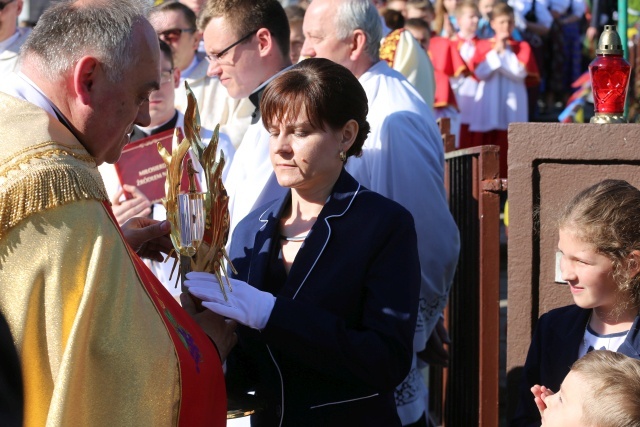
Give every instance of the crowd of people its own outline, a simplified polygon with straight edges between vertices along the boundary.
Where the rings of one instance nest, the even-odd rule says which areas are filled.
[[[265,0],[148,1],[144,0],[63,0],[48,7],[32,30],[16,25],[24,0],[0,0],[0,138],[7,147],[0,160],[0,307],[15,345],[22,375],[1,383],[19,404],[12,405],[14,425],[225,425],[229,401],[252,395],[252,426],[306,425],[430,426],[428,392],[424,378],[427,341],[446,342],[441,319],[458,261],[459,237],[445,194],[443,141],[435,119],[449,117],[460,148],[493,143],[501,147],[501,174],[506,177],[508,123],[530,119],[529,107],[542,81],[546,101],[564,100],[568,83],[582,71],[575,58],[585,9],[583,1],[513,0],[507,3],[484,0],[408,0],[315,0],[308,2]],[[171,249],[164,206],[137,185],[123,181],[121,154],[128,144],[148,141],[184,126],[188,84],[198,102],[200,136],[207,144],[219,124],[218,154],[226,160],[223,178],[229,198],[229,270],[233,292],[223,293],[215,275],[199,272],[188,273],[183,293],[166,258]],[[577,306],[543,317],[530,351],[517,423],[559,419],[554,389],[577,387],[590,363],[635,364],[613,356],[590,357],[570,365],[592,348],[615,329],[617,346],[605,347],[639,359],[634,342],[638,305],[635,281],[640,260],[638,242],[619,244],[611,254],[592,234],[581,234],[585,200],[598,204],[599,190],[588,190],[564,214],[560,228],[567,280],[589,288],[570,274],[578,254],[604,258],[616,278],[608,281],[607,307],[575,297]],[[568,354],[562,365],[547,360],[545,325],[560,315],[582,324],[585,344]],[[556,24],[565,43],[553,61],[562,60],[564,86],[554,87],[534,40],[545,43]],[[610,193],[638,190],[606,181]],[[624,372],[630,381],[637,380],[637,366]],[[612,306],[623,295],[633,302]],[[602,368],[603,378],[617,374]]]

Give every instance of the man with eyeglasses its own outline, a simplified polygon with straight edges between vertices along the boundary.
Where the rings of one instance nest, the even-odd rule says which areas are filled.
[[[4,0],[0,2],[0,77],[17,69],[18,57],[20,49],[30,32],[29,28],[21,28],[17,26],[17,19],[21,12],[23,7],[23,0]]]
[[[249,96],[254,108],[253,119],[235,156],[225,183],[230,199],[229,205],[231,220],[230,237],[238,222],[255,208],[284,194],[284,189],[279,186],[274,176],[269,154],[269,134],[262,124],[259,113],[260,97],[267,83],[291,66],[291,60],[289,55],[290,35],[287,17],[278,0],[209,0],[200,16],[200,28],[203,32],[205,48],[209,62],[208,74],[220,80],[232,98],[239,99]]]
[[[232,99],[218,79],[207,75],[208,64],[203,53],[197,51],[201,38],[201,32],[197,30],[195,13],[187,6],[178,2],[165,2],[151,10],[149,20],[158,34],[159,38],[169,45],[173,53],[175,68],[180,72],[180,87],[176,90],[175,105],[178,110],[184,113],[187,106],[187,99],[183,81],[188,82],[197,100],[201,117],[202,126],[213,130],[217,124],[221,125],[220,131],[230,138],[235,147],[239,146],[243,136],[251,121],[252,106],[248,99]]]

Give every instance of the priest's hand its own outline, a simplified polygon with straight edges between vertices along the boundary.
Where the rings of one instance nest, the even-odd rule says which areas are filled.
[[[223,317],[209,310],[199,312],[191,295],[183,292],[180,296],[180,301],[183,308],[200,326],[215,344],[221,360],[223,364],[228,355],[237,342],[237,337],[235,330],[237,326],[237,322]]]
[[[149,216],[151,213],[151,204],[148,198],[135,186],[124,184],[122,188],[114,195],[111,201],[112,205],[112,209],[118,223],[121,225],[131,218],[139,216]],[[125,193],[125,192],[130,194],[133,197],[130,199],[120,200]]]
[[[264,329],[273,309],[276,298],[270,293],[261,291],[241,280],[230,279],[232,290],[226,289],[227,301],[226,301],[216,276],[210,273],[192,272],[187,274],[187,279],[184,283],[188,288],[190,293],[203,301],[202,305],[212,311],[221,315],[235,320],[249,327],[260,330]]]
[[[125,240],[140,257],[147,258],[157,261],[163,261],[164,257],[162,253],[168,254],[173,247],[169,236],[171,225],[168,221],[159,221],[144,217],[134,217],[125,222],[121,227]]]

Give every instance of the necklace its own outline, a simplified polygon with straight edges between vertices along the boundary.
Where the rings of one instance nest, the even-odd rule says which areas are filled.
[[[306,238],[308,236],[308,232],[307,234],[296,236],[289,237],[284,235],[279,235],[280,239],[285,241],[292,242],[303,242]]]

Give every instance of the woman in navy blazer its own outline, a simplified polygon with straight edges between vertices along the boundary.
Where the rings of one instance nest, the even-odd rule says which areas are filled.
[[[193,272],[186,283],[192,293],[204,300],[203,306],[246,325],[238,327],[238,343],[227,360],[227,384],[230,396],[254,390],[263,407],[251,418],[252,426],[401,426],[394,400],[394,389],[406,376],[411,366],[413,337],[418,309],[420,274],[415,228],[411,214],[398,204],[363,187],[343,169],[348,156],[359,154],[368,132],[366,96],[358,81],[349,70],[326,59],[307,59],[279,76],[265,90],[261,104],[262,119],[271,134],[270,144],[271,158],[279,184],[291,189],[286,196],[252,212],[237,225],[231,241],[230,257],[237,270],[226,302],[214,276]]]

